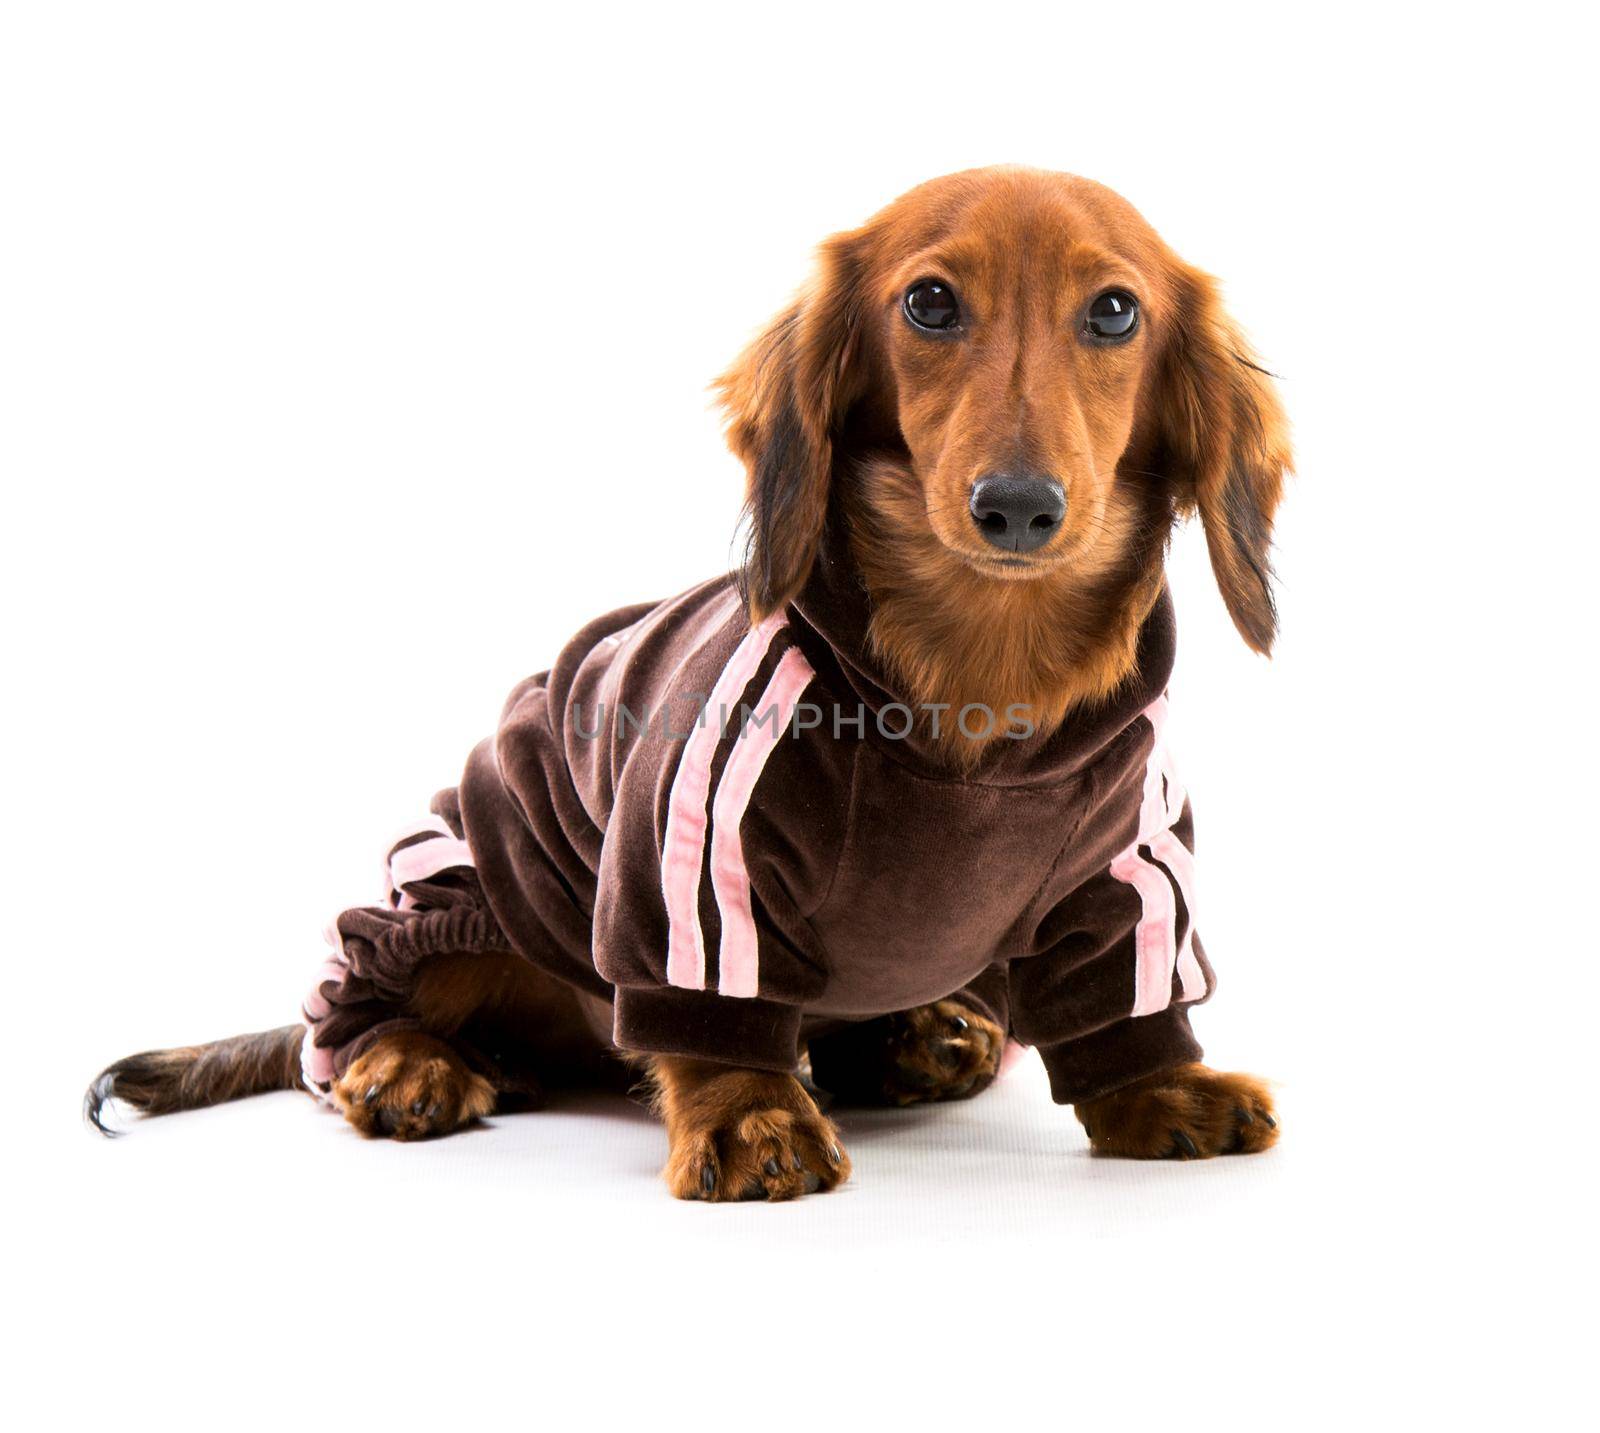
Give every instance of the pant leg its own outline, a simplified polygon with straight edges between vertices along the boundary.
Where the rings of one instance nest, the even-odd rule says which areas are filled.
[[[396,1029],[418,1029],[419,1023],[410,1013],[410,1000],[422,965],[438,955],[513,950],[486,904],[463,833],[455,789],[436,795],[429,815],[391,841],[384,862],[384,898],[380,904],[351,908],[338,915],[325,933],[330,947],[301,1011],[307,1032],[302,1047],[302,1075],[308,1090],[330,1100],[332,1087],[358,1056],[380,1037]]]

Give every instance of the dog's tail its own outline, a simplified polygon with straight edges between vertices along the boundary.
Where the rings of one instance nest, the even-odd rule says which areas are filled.
[[[104,1135],[113,1136],[118,1132],[106,1125],[101,1117],[107,1100],[121,1099],[149,1116],[200,1108],[252,1095],[301,1087],[300,1051],[305,1028],[298,1024],[199,1045],[135,1054],[115,1062],[98,1075],[85,1092],[83,1108],[86,1120]]]

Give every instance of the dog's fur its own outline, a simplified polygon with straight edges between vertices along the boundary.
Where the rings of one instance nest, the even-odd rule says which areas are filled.
[[[732,448],[748,467],[749,547],[740,582],[753,618],[783,607],[804,585],[831,514],[843,522],[872,597],[871,644],[914,703],[1027,707],[1041,731],[1114,691],[1133,669],[1137,634],[1162,589],[1165,552],[1175,521],[1198,512],[1223,600],[1246,643],[1265,654],[1277,632],[1267,548],[1290,449],[1273,387],[1222,308],[1213,281],[1177,258],[1129,205],[1102,187],[1067,175],[998,168],[950,176],[915,189],[859,228],[826,241],[814,280],[718,382]],[[604,1012],[519,959],[481,956],[437,961],[412,1000],[426,1033],[382,1037],[337,1084],[334,1098],[359,1130],[405,1139],[446,1132],[547,1085],[605,1078]],[[700,1199],[786,1198],[843,1182],[851,1169],[837,1132],[796,1077],[664,1056],[647,1062],[672,1147],[665,1175],[674,1194]],[[1277,1136],[1270,1097],[1260,1081],[1189,1064],[1077,1109],[1096,1150],[1135,1157],[1190,1157],[1266,1148]],[[968,1096],[994,1078],[1005,1033],[962,1007],[943,1002],[853,1028],[843,1061],[854,1096],[895,1102]],[[210,1046],[131,1057],[105,1070],[85,1099],[93,1121],[112,1095],[154,1114],[297,1084],[299,1026]],[[1003,566],[968,518],[968,495],[979,476],[1007,470],[1049,474],[1066,490],[1066,518],[1028,562]],[[954,287],[963,319],[951,334],[919,332],[900,309],[907,288],[932,276]],[[1139,298],[1140,322],[1127,343],[1097,344],[1082,339],[1087,304],[1113,286]],[[450,1038],[471,1026],[473,1048],[515,1051],[490,1070],[471,1069]],[[952,767],[972,761],[982,745],[951,726],[942,740]]]

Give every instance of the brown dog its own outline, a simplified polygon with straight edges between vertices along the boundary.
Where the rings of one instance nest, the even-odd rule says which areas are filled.
[[[997,168],[932,181],[822,248],[818,276],[720,381],[732,448],[749,467],[750,545],[743,571],[665,603],[613,615],[581,633],[553,669],[517,689],[499,731],[425,823],[393,848],[386,904],[345,913],[303,1026],[118,1061],[92,1084],[85,1105],[96,1126],[110,1096],[154,1114],[305,1083],[365,1131],[404,1139],[439,1134],[557,1086],[605,1081],[632,1058],[647,1061],[670,1140],[668,1185],[683,1198],[784,1198],[841,1183],[851,1166],[812,1092],[895,1103],[966,1097],[994,1079],[1008,1035],[1041,1048],[1057,1099],[1074,1105],[1096,1150],[1141,1158],[1263,1150],[1277,1135],[1264,1085],[1200,1065],[1185,1013],[1213,984],[1191,924],[1190,812],[1160,739],[1172,642],[1162,563],[1174,522],[1198,511],[1226,607],[1249,645],[1266,653],[1276,632],[1267,547],[1289,453],[1281,409],[1205,276],[1178,260],[1129,205],[1100,186],[1065,175]],[[696,694],[700,718],[683,730],[586,726],[585,704],[644,690],[663,704]],[[772,731],[756,721],[706,723],[707,700],[748,691],[775,703]],[[805,742],[802,694],[823,698]]]

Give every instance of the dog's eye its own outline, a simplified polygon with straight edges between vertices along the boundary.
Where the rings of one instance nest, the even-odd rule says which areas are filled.
[[[904,299],[904,308],[910,320],[920,328],[937,331],[952,328],[960,318],[960,309],[952,289],[938,280],[926,279],[915,283],[907,292]]]
[[[1131,294],[1121,290],[1109,290],[1093,300],[1089,307],[1085,321],[1087,331],[1095,337],[1105,339],[1125,338],[1133,332],[1138,318],[1138,302]]]

